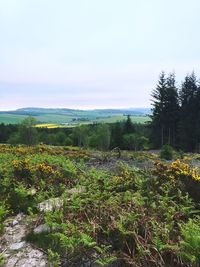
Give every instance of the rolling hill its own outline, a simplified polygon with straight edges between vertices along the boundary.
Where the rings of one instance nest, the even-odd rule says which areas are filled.
[[[28,116],[34,116],[38,123],[51,123],[71,125],[78,124],[98,122],[113,122],[123,120],[125,115],[130,115],[134,117],[132,121],[139,122],[144,122],[149,120],[148,114],[150,113],[150,109],[146,108],[141,108],[119,109],[105,109],[83,110],[63,108],[42,108],[29,107],[25,108],[21,108],[16,110],[8,111],[0,111],[0,123],[10,124],[19,123]]]

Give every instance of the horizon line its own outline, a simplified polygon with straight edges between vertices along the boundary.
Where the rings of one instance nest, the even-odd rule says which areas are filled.
[[[142,109],[143,108],[148,109],[152,108],[149,106],[145,106],[129,107],[103,107],[97,108],[99,107],[87,108],[77,108],[73,107],[75,108],[69,107],[43,107],[39,106],[41,107],[34,106],[34,107],[29,106],[27,107],[12,108],[8,109],[1,109],[0,107],[0,111],[14,111],[22,109],[32,109],[30,108],[35,109],[33,108],[38,109],[62,109],[77,110],[81,110],[85,111],[90,110],[121,110],[138,109]]]

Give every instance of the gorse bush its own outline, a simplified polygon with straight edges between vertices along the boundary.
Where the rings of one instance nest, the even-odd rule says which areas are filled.
[[[183,192],[187,193],[192,197],[195,202],[199,202],[200,198],[200,175],[198,169],[199,168],[192,167],[187,163],[183,162],[185,161],[176,160],[169,164],[164,163],[160,161],[156,161],[155,164],[155,168],[152,173],[160,177],[159,182],[160,180],[160,183],[167,179],[171,179],[176,187],[183,191]]]
[[[65,156],[61,149],[61,155],[59,156],[52,155],[51,149],[41,147],[37,148],[29,147],[18,147],[16,148],[4,146],[0,148],[4,151],[0,155],[0,192],[2,201],[6,200],[8,205],[13,211],[17,212],[21,211],[26,212],[29,207],[35,209],[38,202],[53,196],[62,194],[67,187],[70,188],[76,183],[76,179],[78,172],[75,165],[68,157],[68,155]],[[50,150],[49,154],[47,153],[48,149]]]

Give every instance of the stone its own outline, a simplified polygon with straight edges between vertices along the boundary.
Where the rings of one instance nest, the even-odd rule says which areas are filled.
[[[53,198],[49,199],[38,204],[38,208],[40,211],[49,212],[54,210],[59,209],[62,207],[64,202],[63,199],[59,198]]]
[[[34,234],[38,234],[50,232],[51,229],[50,228],[47,224],[42,224],[38,226],[33,230]]]
[[[11,244],[10,249],[11,250],[20,250],[25,247],[26,243],[27,242],[24,241],[20,242]]]
[[[0,238],[0,253],[5,260],[4,267],[45,267],[49,266],[47,256],[40,250],[33,246],[29,243],[24,241],[26,236],[30,229],[29,226],[30,221],[28,217],[24,213],[20,213],[14,217],[8,218],[7,223],[4,234]],[[13,221],[15,226],[13,228]]]
[[[67,201],[71,199],[63,199],[62,197],[58,197],[56,198],[52,198],[44,201],[38,204],[38,209],[42,212],[50,212],[59,209],[63,207],[66,200]],[[67,193],[71,195],[75,194],[84,193],[86,191],[85,188],[86,187],[81,187],[77,188],[72,188],[66,191]]]
[[[72,194],[84,193],[86,191],[85,188],[86,187],[81,187],[77,188],[72,188],[68,190],[67,189],[67,193],[71,194],[74,195]]]

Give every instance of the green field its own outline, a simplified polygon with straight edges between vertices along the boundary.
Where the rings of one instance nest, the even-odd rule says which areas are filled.
[[[103,115],[103,116],[99,114],[90,112],[91,113],[87,112],[86,114],[77,114],[69,116],[70,115],[50,114],[44,114],[32,115],[37,121],[39,123],[51,123],[61,125],[59,124],[66,123],[66,126],[72,126],[84,124],[88,124],[96,122],[113,123],[113,122],[125,120],[127,118],[121,114],[117,114],[115,115],[111,114]],[[9,124],[17,124],[22,122],[28,115],[21,115],[1,113],[0,116],[0,123]],[[133,116],[135,115],[131,116],[132,121],[136,123],[144,123],[150,120],[148,116]]]
[[[127,119],[123,116],[111,116],[113,117],[104,118],[106,119],[99,120],[97,121],[101,121],[107,123],[112,123],[117,121],[121,121]],[[150,120],[148,116],[131,116],[131,119],[133,123],[144,123]]]
[[[21,121],[27,117],[26,115],[21,115],[5,114],[0,114],[0,123],[11,124],[17,124],[21,122]]]

